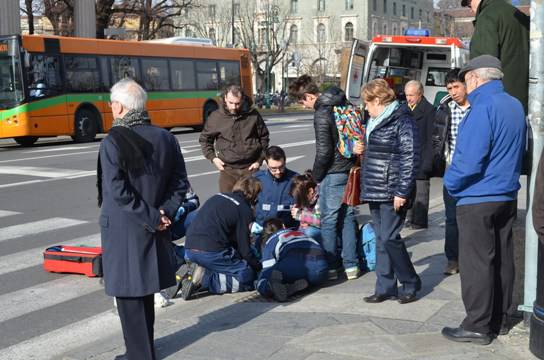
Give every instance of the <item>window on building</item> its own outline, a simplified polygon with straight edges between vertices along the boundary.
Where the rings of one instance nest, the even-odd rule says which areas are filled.
[[[422,20],[423,15],[421,14],[423,13],[422,9],[419,9],[419,20]]]
[[[216,5],[214,4],[208,6],[208,16],[211,18],[215,18],[216,14]]]
[[[354,37],[354,27],[352,23],[350,22],[349,22],[345,24],[344,33],[344,40],[347,41],[352,41]]]
[[[214,44],[216,41],[216,32],[214,28],[210,28],[208,34],[209,34],[209,38],[213,40]]]
[[[397,6],[396,2],[393,2],[393,15],[396,16],[397,14]]]
[[[384,24],[383,27],[383,33],[381,34],[386,35],[387,35],[387,24]]]
[[[393,24],[392,29],[392,35],[398,35],[397,31],[398,29],[396,24]]]
[[[324,24],[320,23],[317,27],[317,42],[326,42],[326,28]]]
[[[232,12],[233,10],[233,15],[236,17],[240,17],[240,3],[233,3],[233,7]]]
[[[154,90],[169,90],[169,82],[168,65],[167,60],[153,59],[141,59],[142,64],[143,84],[145,89],[153,91]]]
[[[373,36],[379,35],[378,34],[378,26],[377,22],[374,22],[372,28],[372,32]]]
[[[185,31],[185,37],[190,38],[194,37],[194,33],[191,28],[186,28]]]
[[[263,46],[265,43],[265,29],[263,28],[259,28],[258,31],[258,45]]]
[[[373,6],[373,11],[377,11],[377,0],[373,0],[373,4],[372,8]]]
[[[79,56],[64,56],[65,76],[65,84],[67,91],[74,92],[92,92],[100,90],[100,78],[97,59],[93,57]]]
[[[298,0],[291,0],[290,5],[290,10],[291,14],[295,14],[298,13]]]
[[[430,23],[431,22],[430,17],[430,11],[427,11],[426,16],[427,14],[426,18],[427,16],[427,23]]]
[[[414,19],[414,7],[411,7],[411,19]]]
[[[385,15],[387,12],[387,0],[383,0],[383,9]]]
[[[318,11],[325,11],[325,0],[318,0]]]
[[[241,35],[240,30],[239,28],[235,28],[234,31],[234,40],[236,45],[240,45],[242,43],[241,39]]]
[[[345,0],[345,9],[348,10],[352,10],[354,7],[353,0]]]
[[[189,60],[170,60],[171,74],[172,82],[172,86],[174,90],[192,90],[196,88],[195,83],[195,74],[193,66],[193,61]]]
[[[292,44],[297,44],[298,40],[298,28],[297,26],[293,24],[290,28],[289,42]]]
[[[110,60],[112,79],[114,84],[120,80],[126,78],[130,78],[136,81],[140,82],[140,69],[138,59],[134,57],[128,57],[112,57]]]
[[[402,16],[405,17],[406,17],[406,5],[403,4],[402,7]]]
[[[401,35],[404,35],[406,31],[406,27],[403,26],[401,29]]]
[[[217,65],[215,61],[200,61],[196,63],[197,87],[197,89],[202,90],[213,90],[218,89],[219,80],[217,70]]]

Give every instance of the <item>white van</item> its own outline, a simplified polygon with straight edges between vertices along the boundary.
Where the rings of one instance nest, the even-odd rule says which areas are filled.
[[[361,86],[371,80],[378,78],[385,78],[398,96],[402,98],[404,94],[404,85],[410,80],[419,80],[424,86],[424,94],[428,101],[436,106],[446,93],[445,76],[450,69],[463,66],[469,60],[469,51],[459,39],[447,37],[432,37],[420,28],[416,35],[411,35],[409,30],[405,36],[381,35],[375,36],[370,44],[357,40],[353,41],[346,77],[347,83],[343,81],[344,88],[350,101],[355,104],[361,104],[360,94]]]

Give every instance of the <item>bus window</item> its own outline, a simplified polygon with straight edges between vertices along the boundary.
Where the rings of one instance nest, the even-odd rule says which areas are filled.
[[[106,57],[99,57],[100,72],[102,84],[101,82],[101,91],[109,90],[109,89],[112,85],[110,79],[110,73],[108,63],[108,58]]]
[[[238,62],[220,61],[219,64],[219,69],[221,81],[222,86],[235,84],[240,86],[240,66]]]
[[[76,56],[64,56],[65,74],[65,82],[66,90],[72,92],[91,92],[100,91],[100,77],[96,58],[92,57]]]
[[[23,100],[23,82],[21,78],[21,63],[19,59],[18,42],[14,39],[10,39],[6,40],[0,40],[0,109],[8,108],[17,104]]]
[[[196,63],[197,81],[197,88],[200,90],[214,90],[218,89],[218,78],[216,62],[214,61],[199,61]]]
[[[425,85],[426,86],[446,87],[446,83],[445,81],[446,75],[450,69],[448,68],[438,68],[430,67],[428,70]]]
[[[35,98],[50,96],[53,96],[59,94],[61,90],[60,81],[60,71],[59,60],[57,56],[42,55],[38,54],[33,54],[30,59],[29,80],[29,93],[30,97]]]
[[[140,83],[140,71],[139,66],[138,59],[133,57],[111,57],[110,60],[112,76],[113,83],[115,83],[122,79],[126,78],[130,78]]]
[[[195,83],[195,79],[194,64],[192,60],[170,60],[171,75],[172,81],[172,86],[174,90],[191,90],[196,89]]]
[[[169,86],[168,65],[167,60],[149,59],[142,59],[142,66],[143,82],[144,88],[151,91],[156,90],[169,90]]]

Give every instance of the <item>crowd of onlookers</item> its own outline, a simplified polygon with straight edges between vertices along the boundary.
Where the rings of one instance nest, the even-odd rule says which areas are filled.
[[[312,168],[301,175],[287,168],[285,150],[270,144],[268,129],[257,109],[263,104],[264,96],[255,96],[256,105],[237,85],[228,86],[221,95],[221,106],[209,116],[199,139],[204,156],[219,170],[219,192],[201,204],[187,180],[187,172],[177,139],[166,130],[153,126],[145,109],[146,93],[135,81],[124,79],[111,88],[111,107],[114,121],[108,135],[101,143],[97,168],[104,272],[106,293],[116,299],[129,359],[153,359],[154,294],[163,293],[189,300],[201,291],[218,294],[256,289],[262,296],[285,302],[292,294],[337,278],[356,279],[362,274],[364,259],[358,250],[359,228],[355,218],[355,205],[368,203],[376,240],[375,290],[362,299],[369,304],[395,300],[402,305],[416,301],[424,283],[415,270],[400,233],[404,226],[424,230],[428,225],[430,177],[443,176],[443,194],[446,212],[445,243],[445,275],[460,274],[462,298],[467,314],[460,326],[441,330],[449,340],[489,344],[495,336],[509,332],[512,309],[513,262],[512,225],[515,218],[526,135],[525,115],[527,107],[528,23],[512,6],[499,0],[462,0],[476,12],[476,29],[471,45],[471,60],[461,69],[451,69],[446,78],[447,95],[436,109],[425,98],[423,85],[415,79],[405,84],[402,102],[384,79],[368,81],[361,90],[364,111],[348,103],[344,92],[335,86],[322,91],[310,76],[303,75],[290,85],[288,98],[315,112],[313,121],[316,141],[315,158]],[[544,228],[541,205],[535,205],[536,230]],[[285,106],[286,92],[275,95],[277,106]],[[184,247],[171,242],[185,236]]]

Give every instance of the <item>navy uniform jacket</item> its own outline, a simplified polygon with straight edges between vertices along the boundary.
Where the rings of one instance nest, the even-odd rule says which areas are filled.
[[[297,222],[291,217],[291,207],[294,203],[293,197],[289,194],[293,177],[299,174],[286,168],[282,178],[278,180],[266,169],[258,171],[254,176],[262,183],[262,190],[259,194],[256,206],[256,221],[262,226],[265,220],[276,217],[280,218],[287,227],[293,227],[297,226]]]
[[[126,173],[119,166],[119,149],[110,135],[103,139],[100,146],[100,158],[102,170],[102,190],[103,200],[100,218],[105,289],[107,295],[119,297],[139,297],[152,294],[175,284],[175,257],[171,243],[170,231],[157,231],[156,227],[161,223],[159,209],[164,209],[168,218],[173,219],[185,196],[187,175],[183,158],[176,138],[166,130],[150,125],[139,125],[131,129],[137,133],[153,145],[153,154],[143,170],[136,174]]]

